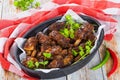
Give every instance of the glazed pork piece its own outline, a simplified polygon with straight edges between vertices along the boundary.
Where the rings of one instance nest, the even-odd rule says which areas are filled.
[[[40,44],[50,44],[51,40],[49,37],[41,32],[40,31],[37,35],[37,38]]]
[[[30,51],[36,49],[37,41],[39,41],[35,38],[37,37],[30,37],[26,42],[24,46],[24,50],[29,50]]]
[[[38,41],[36,37],[30,37],[26,42],[24,45],[24,49],[29,57],[31,54],[31,56],[35,56],[36,54],[36,48]]]
[[[66,48],[70,47],[70,42],[69,44],[70,40],[69,38],[66,38],[61,34],[57,31],[53,31],[49,34],[50,38],[51,38],[57,42],[57,45],[58,43],[61,47]]]
[[[27,57],[22,63],[27,67],[31,69],[49,68],[63,68],[72,64],[80,59],[83,55],[87,53],[88,54],[90,50],[89,49],[92,48],[91,46],[93,46],[96,39],[96,38],[93,31],[94,31],[94,27],[93,25],[89,23],[84,23],[81,28],[80,26],[78,29],[74,30],[74,34],[73,32],[74,37],[72,39],[69,35],[72,33],[70,32],[68,32],[68,37],[67,37],[60,33],[60,29],[61,30],[65,31],[64,30],[66,27],[67,31],[69,31],[71,27],[70,25],[66,26],[66,22],[56,22],[52,24],[51,24],[48,29],[47,32],[49,34],[45,34],[42,32],[37,33],[36,36],[28,38],[24,45],[24,50],[26,51]],[[88,47],[86,48],[86,45]]]
[[[50,32],[54,30],[57,31],[58,31],[63,28],[64,28],[65,24],[65,22],[57,22],[52,24],[51,24],[48,29],[49,32],[50,30]]]
[[[76,40],[74,44],[74,46],[78,46],[82,40],[86,41],[84,40],[90,40],[94,42],[96,38],[95,37],[94,32],[93,34],[94,28],[95,27],[91,24],[87,23],[85,23],[83,28],[81,28],[75,31],[75,40]]]

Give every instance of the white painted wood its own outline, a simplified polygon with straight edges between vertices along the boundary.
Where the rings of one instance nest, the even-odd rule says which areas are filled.
[[[112,49],[116,54],[118,57],[118,61],[120,61],[120,16],[114,16],[114,17],[118,22],[116,28],[117,26],[117,30],[115,34],[114,33],[114,38],[109,42],[106,43],[106,45]],[[120,80],[120,66],[119,68],[120,63],[120,62],[119,62],[117,70],[112,76],[107,79],[110,80]],[[106,65],[106,71],[109,72],[111,67],[109,66],[113,66],[112,65],[111,61],[112,63],[112,59],[110,60],[109,61]]]
[[[114,16],[114,17],[118,22],[117,26],[117,30],[115,34],[115,38],[116,40],[118,45],[117,46],[117,49],[116,49],[118,52],[120,57],[120,48],[119,50],[120,47],[120,18],[119,16]]]
[[[3,76],[4,76],[4,69],[3,71],[2,67],[0,63],[0,76],[1,74],[0,79],[1,79],[5,80]],[[2,16],[2,8],[3,0],[0,0],[0,20]]]
[[[101,68],[95,71],[91,70],[90,68],[95,65],[99,63],[100,62],[100,58],[98,52],[97,52],[93,59],[89,62],[90,63],[86,65],[86,66],[79,70],[69,75],[68,76],[68,80],[106,80],[102,78],[105,78],[103,77],[103,73]],[[99,75],[99,76],[98,77],[98,75]]]
[[[0,0],[0,20],[2,16],[2,6],[3,0]]]
[[[12,17],[18,13],[23,12],[21,10],[15,9],[17,8],[13,5],[13,1],[15,0],[4,0],[3,6],[3,10],[4,9],[2,13],[5,13],[3,14],[2,15],[2,19],[7,19]],[[51,0],[36,0],[34,1],[39,1],[41,5]]]
[[[14,15],[16,12],[16,10],[14,6],[12,5],[13,1],[14,0],[4,0],[3,5],[3,9],[2,14],[3,12],[2,17],[2,19],[4,19]]]
[[[44,80],[66,80],[66,77],[59,77],[61,78],[49,79],[41,79]]]

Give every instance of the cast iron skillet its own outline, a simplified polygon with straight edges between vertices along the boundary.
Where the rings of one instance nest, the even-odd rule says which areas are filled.
[[[14,57],[16,61],[25,73],[26,73],[32,77],[38,78],[41,79],[49,79],[56,78],[60,77],[65,76],[76,71],[84,66],[89,63],[92,58],[93,58],[101,44],[103,40],[104,35],[104,31],[102,28],[99,39],[98,40],[97,47],[92,51],[90,55],[89,55],[84,59],[73,65],[63,68],[62,68],[58,70],[54,70],[48,73],[45,73],[41,71],[37,71],[29,69],[22,65],[22,63],[20,61],[19,56],[21,52],[21,49],[20,51],[16,45],[16,47],[14,55]],[[46,21],[33,28],[26,33],[23,37],[26,38],[30,38],[28,37],[34,36],[40,31],[42,31],[46,28],[51,24],[58,20],[60,20],[62,16],[57,16],[59,17],[56,17],[52,19]],[[96,25],[95,27],[95,31],[97,31],[99,26],[101,25],[98,21],[88,16],[83,15],[79,15],[85,20],[88,21],[88,22]]]

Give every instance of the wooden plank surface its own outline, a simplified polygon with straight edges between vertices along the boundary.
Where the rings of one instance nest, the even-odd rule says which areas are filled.
[[[3,3],[3,8],[2,15],[2,19],[6,19],[10,18],[20,12],[20,10],[16,9],[14,5],[13,6],[13,1],[15,0],[4,0]]]
[[[1,63],[0,66],[0,76],[1,74],[0,79],[3,79],[4,80],[4,71],[1,66]],[[2,12],[3,0],[0,0],[0,20],[2,17]]]
[[[52,79],[41,79],[44,80],[67,80],[66,76],[64,77],[63,77]]]
[[[101,68],[95,71],[89,69],[91,68],[91,67],[97,64],[101,61],[99,53],[97,52],[95,56],[89,63],[90,64],[88,64],[84,67],[76,72],[69,75],[68,76],[68,80],[81,80],[79,79],[84,80],[106,80],[105,76],[106,78],[106,75],[103,75],[106,73],[103,73],[103,69]],[[99,76],[98,77],[98,75],[99,75]]]
[[[119,68],[120,64],[120,48],[119,50],[120,46],[120,16],[113,16],[118,22],[116,28],[117,26],[117,30],[115,34],[114,33],[114,38],[109,42],[105,42],[106,46],[110,48],[115,51],[118,57],[119,64],[118,65],[117,71],[110,77],[109,76],[108,80],[120,80],[120,66]],[[107,73],[111,70],[112,66],[113,62],[112,64],[113,60],[110,58],[105,67],[105,68],[107,72]],[[105,47],[101,48],[104,49],[104,48]],[[101,51],[103,51],[102,49]]]
[[[0,0],[0,20],[2,16],[2,6],[3,0]]]

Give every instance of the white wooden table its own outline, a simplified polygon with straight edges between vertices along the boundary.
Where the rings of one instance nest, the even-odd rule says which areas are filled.
[[[107,63],[106,65],[99,69],[95,71],[90,70],[91,67],[100,62],[101,58],[100,54],[98,54],[98,51],[95,56],[90,62],[90,63],[86,65],[86,66],[79,70],[71,74],[60,78],[54,79],[49,79],[52,80],[120,80],[120,68],[118,68],[117,72],[112,76],[109,78],[108,79],[106,75],[107,73],[110,69],[111,67],[110,65],[112,64],[112,60],[110,59]],[[13,5],[13,0],[0,0],[0,19],[5,19],[9,16],[11,16],[20,12],[22,11],[17,10]],[[0,67],[0,80],[26,80],[18,76],[17,75],[7,71],[3,70],[1,66]],[[118,35],[119,31],[119,27],[118,26],[120,26],[120,16],[114,16],[119,22],[117,26],[118,29],[118,31],[116,33],[114,38],[108,43],[107,42],[107,46],[115,46],[113,50],[114,50],[118,53],[120,52],[116,50],[116,45],[117,43],[115,41],[116,37],[120,35]],[[104,53],[104,49],[102,45],[99,51],[102,55]],[[47,1],[50,1],[48,0],[41,0],[42,5],[43,4]],[[43,79],[46,80],[48,79]]]

